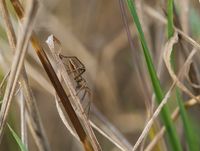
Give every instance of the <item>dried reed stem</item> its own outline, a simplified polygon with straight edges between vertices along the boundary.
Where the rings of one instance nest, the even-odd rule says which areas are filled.
[[[155,146],[160,140],[163,136],[166,130],[164,126],[163,126],[159,132],[158,132],[154,138],[147,146],[144,150],[145,151],[149,151],[153,150]],[[198,103],[196,100],[197,99],[200,99],[200,96],[196,96],[195,99],[193,98],[187,101],[186,102],[184,105],[186,109],[187,109],[194,106]],[[173,121],[176,121],[178,117],[180,112],[179,111],[179,107],[177,107],[172,114],[171,117]]]
[[[32,134],[35,139],[37,146],[40,151],[50,151],[50,147],[46,136],[44,131],[43,127],[39,113],[36,103],[36,100],[33,94],[29,84],[24,65],[23,64],[21,75],[19,79],[19,82],[22,86],[22,90],[24,93],[25,99],[28,109],[28,118],[32,118],[28,120],[29,129],[30,127]],[[8,38],[9,42],[10,45],[13,51],[14,52],[16,48],[16,36],[14,30],[14,29],[10,20],[9,14],[5,3],[5,0],[0,0],[2,1],[1,6],[2,13],[4,17],[4,20]]]
[[[96,111],[94,107],[91,107],[91,114],[98,118],[98,123],[90,119],[90,122],[93,127],[94,128],[101,134],[106,138],[112,142],[114,144],[120,149],[123,151],[131,150],[132,146],[124,137],[115,127],[115,126],[110,123],[100,112]],[[54,91],[52,87],[48,82],[41,74],[41,73],[34,69],[31,65],[32,64],[28,64],[28,68],[30,72],[27,73],[32,73],[30,76],[42,87],[49,93],[53,95],[54,95]]]
[[[75,89],[74,89],[66,70],[62,61],[59,57],[58,55],[61,54],[61,45],[59,41],[52,35],[48,37],[47,43],[51,51],[53,58],[56,63],[58,71],[63,79],[67,87],[74,102],[75,107],[73,108],[76,108],[78,112],[77,113],[82,120],[82,122],[86,130],[86,132],[90,137],[90,139],[94,148],[99,151],[101,150],[101,148],[91,127],[89,121],[83,108],[81,104],[81,100],[79,98],[76,94],[76,93]]]
[[[20,109],[20,115],[21,125],[20,123],[21,127],[21,138],[22,142],[26,147],[28,150],[28,142],[27,127],[26,120],[26,116],[27,112],[26,114],[25,100],[23,95],[23,91],[21,90],[20,89],[20,94],[19,99],[20,97],[19,101]]]
[[[86,135],[85,131],[82,126],[75,112],[72,107],[68,98],[53,68],[48,58],[38,40],[35,33],[34,32],[31,36],[31,42],[39,58],[43,65],[43,66],[47,73],[63,105],[65,109],[68,114],[71,121],[82,143],[86,151],[92,151],[94,150],[89,140],[87,135]],[[12,3],[18,16],[20,20],[23,18],[24,14],[23,9],[19,1],[17,0],[12,0]]]
[[[31,1],[31,3],[29,3],[29,9],[27,13],[27,17],[24,22],[23,30],[19,38],[19,40],[17,44],[16,51],[11,68],[10,74],[6,88],[5,92],[1,109],[0,114],[0,138],[2,138],[7,117],[11,102],[12,98],[14,94],[15,88],[23,65],[24,57],[25,59],[26,50],[28,43],[29,38],[31,34],[32,28],[33,30],[34,17],[36,14],[37,4],[35,1]]]
[[[168,91],[165,96],[161,103],[160,103],[158,107],[155,111],[150,119],[143,130],[143,131],[136,143],[133,149],[133,151],[135,151],[139,146],[142,141],[149,131],[155,119],[156,119],[162,108],[167,102],[167,100],[170,96],[170,94],[173,88],[174,88],[178,81],[178,79],[174,79],[173,83]],[[164,51],[165,53],[169,51],[167,50],[172,50],[173,45],[178,41],[178,35],[176,31],[174,35],[171,39],[170,37],[169,41],[166,44],[164,48]],[[192,56],[196,53],[191,52],[188,58],[181,69],[180,68],[179,77],[178,75],[179,79],[182,74],[183,76],[183,72],[184,72],[186,67],[187,67],[189,61],[187,60],[191,60]],[[195,99],[198,103],[198,100],[194,95],[193,99]],[[168,56],[163,56],[165,57],[169,56],[167,55]],[[169,63],[169,60],[168,61]]]

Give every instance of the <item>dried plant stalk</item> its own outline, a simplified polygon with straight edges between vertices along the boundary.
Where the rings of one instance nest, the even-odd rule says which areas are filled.
[[[2,138],[5,125],[8,113],[13,95],[14,95],[15,88],[23,65],[24,57],[25,59],[26,50],[28,43],[29,38],[31,34],[33,27],[34,20],[36,13],[37,5],[37,1],[31,1],[29,11],[28,9],[27,17],[24,22],[23,30],[19,38],[19,40],[17,44],[16,51],[13,62],[11,68],[10,74],[6,88],[5,92],[1,109],[0,114],[0,138]]]
[[[36,100],[29,85],[28,80],[25,69],[24,65],[23,64],[22,69],[21,75],[19,78],[19,82],[22,86],[23,95],[24,95],[27,106],[26,111],[28,108],[28,122],[29,128],[30,128],[34,139],[35,139],[37,146],[40,151],[50,151],[50,147],[46,136],[44,131],[42,123],[40,117],[38,109],[36,104]],[[5,0],[1,0],[1,3],[0,3],[3,16],[4,16],[4,21],[6,25],[6,29],[9,42],[10,45],[14,53],[16,46],[16,37],[12,24],[10,20],[9,14],[5,3]]]
[[[154,138],[147,146],[144,150],[145,151],[152,151],[157,143],[158,143],[163,136],[166,130],[164,126],[163,126],[159,132],[158,132]],[[200,99],[200,96],[196,96],[195,99],[193,98],[187,101],[184,105],[186,109],[187,109],[196,105],[197,104],[199,103],[195,100],[198,99]],[[171,119],[172,117],[173,121],[177,120],[177,119],[179,115],[179,108],[177,107],[172,114]]]
[[[193,50],[188,57],[184,64],[182,68],[180,69],[178,78],[174,79],[173,84],[177,84],[179,78],[182,77],[188,64],[194,55],[196,51],[194,50]],[[173,44],[177,42],[178,38],[177,32],[175,32],[174,36],[167,42],[164,48],[164,53],[166,56],[163,57],[167,57],[166,52],[167,51],[168,51],[172,50]],[[152,150],[153,148],[163,135],[165,131],[165,128],[163,127],[156,136],[155,138],[148,146],[145,150],[146,151]],[[172,117],[172,118],[174,121],[177,117],[179,112],[178,108],[173,112]],[[196,102],[197,103],[199,98],[194,96],[193,98]],[[169,63],[170,63],[169,59],[168,62]],[[166,58],[165,61],[167,61]],[[192,102],[188,103],[191,104],[191,103]],[[187,107],[187,104],[186,105]]]
[[[133,151],[135,151],[139,146],[142,141],[149,131],[151,126],[152,126],[153,123],[155,118],[157,117],[161,110],[164,105],[166,104],[172,90],[175,86],[179,80],[177,80],[181,77],[175,79],[174,78],[173,83],[168,91],[165,96],[161,103],[160,103],[158,107],[155,111],[150,119],[143,130],[143,131],[136,143],[133,149]],[[169,39],[169,40],[166,44],[164,48],[164,51],[166,56],[163,57],[168,57],[168,54],[166,54],[166,51],[172,50],[173,46],[178,40],[178,36],[177,32],[175,32],[173,37]],[[188,58],[188,59],[184,64],[179,73],[179,76],[181,76],[185,70],[185,69],[187,66],[189,62],[188,60],[191,60],[192,56],[196,53],[192,52],[191,53]],[[198,103],[198,97],[197,99],[194,95],[193,99],[195,99]],[[170,62],[168,59],[168,63]]]
[[[82,143],[86,151],[92,151],[94,150],[78,118],[70,103],[70,102],[56,74],[48,58],[38,40],[34,31],[30,38],[33,46],[38,56],[52,83],[65,109],[68,114],[71,121]],[[12,0],[12,3],[19,18],[20,19],[22,19],[24,16],[23,8],[18,0]]]
[[[7,9],[5,0],[0,0],[0,7],[4,22],[5,22],[6,31],[9,43],[12,49],[15,50],[16,46],[16,38],[12,24],[10,20],[9,13],[8,14],[8,9]]]
[[[93,120],[89,119],[92,126],[94,128],[101,134],[109,140],[120,149],[123,151],[131,150],[132,146],[124,137],[115,127],[115,126],[110,123],[106,118],[106,117],[99,112],[95,110],[95,106],[93,107],[91,107],[91,114],[98,118],[98,122],[94,122]],[[29,75],[42,87],[49,93],[53,95],[54,95],[54,91],[52,87],[48,82],[41,74],[41,73],[36,70],[29,64],[28,63],[28,68],[30,72],[28,72],[33,74]],[[63,121],[63,118],[62,119]],[[72,133],[73,135],[73,132]]]
[[[145,9],[144,9],[147,14],[152,17],[156,19],[162,23],[165,24],[167,24],[167,21],[165,17],[164,17],[158,12],[149,6],[148,5],[144,5]],[[178,34],[182,36],[183,39],[184,37],[185,41],[186,41],[190,44],[195,48],[197,48],[198,51],[200,51],[200,44],[197,43],[199,42],[197,42],[189,36],[183,32],[183,31],[178,28],[174,27],[174,29],[177,33],[178,31]]]
[[[187,89],[189,88],[186,88],[175,74],[172,68],[170,61],[171,54],[173,50],[174,49],[168,49],[167,46],[165,50],[164,51],[164,55],[163,53],[164,57],[164,60],[169,73],[173,80],[174,81],[176,81],[178,87],[184,92],[190,96],[190,97],[195,98],[195,97],[190,90]],[[192,51],[191,54],[192,57],[196,52],[196,48],[195,51]],[[190,62],[184,62],[187,64]],[[199,101],[198,99],[197,101]]]
[[[47,41],[47,43],[51,51],[55,62],[56,62],[57,68],[61,75],[64,80],[65,83],[69,90],[71,96],[74,102],[75,108],[76,108],[78,112],[77,113],[80,117],[82,120],[82,122],[86,130],[86,131],[90,137],[90,139],[93,145],[96,150],[101,150],[101,148],[97,140],[91,127],[87,117],[83,108],[81,104],[80,98],[76,95],[77,93],[74,88],[70,80],[69,76],[63,63],[60,57],[59,56],[61,53],[61,45],[59,41],[53,36],[50,36]]]
[[[21,127],[21,138],[22,142],[26,147],[27,149],[28,147],[28,139],[27,130],[26,117],[26,113],[27,115],[25,105],[25,101],[22,90],[20,92],[20,97],[19,95],[20,101],[19,99],[20,109],[20,115],[21,125],[20,123]]]

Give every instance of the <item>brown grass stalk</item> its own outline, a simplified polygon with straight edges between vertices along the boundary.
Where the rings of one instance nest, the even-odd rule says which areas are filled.
[[[2,138],[6,122],[8,114],[8,112],[10,108],[11,101],[14,94],[17,83],[23,64],[24,58],[25,58],[26,50],[28,44],[28,40],[30,36],[31,32],[33,28],[34,18],[36,14],[35,15],[35,10],[37,7],[33,1],[30,1],[32,2],[28,5],[30,6],[28,11],[26,15],[27,17],[25,21],[24,22],[23,27],[24,27],[22,32],[20,36],[17,44],[16,51],[12,64],[10,74],[6,88],[4,96],[0,114],[0,137]]]
[[[163,126],[159,132],[158,132],[154,138],[147,146],[144,150],[145,151],[152,151],[158,142],[162,138],[166,131],[165,127]],[[197,99],[200,99],[200,96],[196,96],[195,99],[193,98],[187,101],[186,102],[184,105],[186,109],[188,109],[194,106],[198,103],[196,100]],[[178,106],[174,111],[171,116],[172,120],[175,121],[177,120],[180,113],[179,110]]]
[[[109,122],[105,116],[101,113],[95,110],[95,106],[93,107],[91,107],[91,114],[95,116],[98,120],[98,122],[97,122],[94,120],[90,119],[90,122],[93,128],[94,128],[101,134],[106,138],[112,142],[114,144],[120,149],[123,151],[131,150],[132,146],[126,139],[116,128],[113,124]],[[28,64],[28,66],[29,72],[27,73],[31,73],[30,76],[42,87],[49,93],[53,95],[54,95],[54,91],[52,87],[48,82],[41,74],[41,73],[34,69],[31,64]]]
[[[184,74],[186,67],[187,69],[187,65],[191,62],[190,61],[195,54],[196,53],[196,49],[193,49],[193,50],[188,57],[184,64],[179,73],[179,76],[173,79],[174,83],[175,81],[177,86],[178,85],[178,81],[180,86],[180,82],[179,79],[183,77],[183,72]],[[162,137],[163,136],[165,131],[165,127],[162,127],[161,129],[155,137],[151,142],[146,148],[145,151],[150,151],[154,148],[157,143]],[[192,99],[185,103],[185,107],[187,108],[191,106],[193,106],[197,103],[199,103],[199,97],[193,96]],[[172,119],[175,121],[177,118],[179,114],[179,109],[178,106],[172,114]],[[168,53],[165,51],[169,51],[169,53],[170,53],[172,49],[167,49],[166,50],[167,46],[164,51],[165,56],[163,57],[168,58],[169,54],[165,54]],[[164,60],[168,63],[167,64],[171,61],[168,59],[167,61],[166,59]],[[180,88],[182,89],[181,85]],[[173,76],[175,76],[174,74]]]
[[[186,67],[187,69],[188,64],[192,58],[195,53],[192,51],[188,57],[184,64],[180,70],[178,76],[178,78],[174,79],[173,78],[173,83],[170,88],[166,94],[164,98],[155,111],[150,119],[147,123],[142,133],[136,143],[133,149],[133,151],[134,151],[138,148],[142,141],[149,131],[155,119],[156,119],[160,112],[162,108],[167,102],[167,101],[171,94],[171,92],[175,86],[176,85],[178,85],[178,81],[180,86],[179,78],[180,80],[180,76],[182,76],[185,71]],[[172,50],[174,44],[178,42],[178,34],[179,33],[175,32],[173,37],[169,39],[169,41],[165,44],[164,51],[165,52],[164,57],[165,58],[168,58],[169,54],[166,53],[170,50]],[[191,97],[196,100],[198,103],[198,99],[195,96]],[[167,63],[170,61],[165,59],[165,63],[169,64]]]
[[[36,100],[33,94],[30,86],[28,82],[28,79],[24,65],[23,65],[20,77],[19,78],[19,84],[23,86],[22,87],[23,94],[25,97],[26,104],[27,106],[26,111],[28,108],[28,118],[32,118],[28,120],[29,129],[30,127],[32,134],[35,139],[38,149],[42,151],[45,150],[50,150],[50,147],[45,133],[43,127],[39,113],[36,103]],[[1,7],[1,11],[4,17],[3,16],[4,19],[7,35],[9,43],[14,53],[14,52],[16,48],[16,37],[9,15],[6,5],[5,0],[1,0],[1,4],[0,2]]]
[[[59,40],[57,39],[52,35],[48,37],[47,43],[51,51],[53,58],[56,63],[58,71],[60,75],[64,81],[66,85],[67,86],[74,103],[74,105],[78,112],[77,113],[82,120],[82,122],[86,130],[86,132],[90,138],[91,141],[93,145],[96,149],[97,150],[101,150],[101,148],[91,127],[89,121],[85,112],[81,104],[81,100],[79,98],[76,94],[76,92],[72,85],[71,81],[62,61],[59,57],[58,55],[61,54],[61,47],[62,47]]]
[[[35,33],[34,32],[31,36],[31,41],[32,45],[36,52],[40,60],[54,87],[65,109],[68,114],[71,121],[82,143],[86,151],[92,151],[94,150],[89,140],[87,135],[86,135],[85,131],[82,126],[74,110],[71,105],[69,100],[55,72],[47,56],[39,42],[37,38]],[[12,0],[12,3],[19,19],[21,20],[24,16],[23,8],[18,0]]]

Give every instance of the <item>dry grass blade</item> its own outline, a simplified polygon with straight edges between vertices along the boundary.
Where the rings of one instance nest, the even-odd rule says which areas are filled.
[[[22,143],[26,146],[24,147],[28,148],[28,143],[27,126],[26,121],[25,117],[26,119],[26,114],[28,114],[24,111],[26,111],[25,106],[25,101],[22,90],[20,91],[20,95],[19,99],[20,98],[19,102],[20,106],[20,115],[21,119],[20,117],[21,123],[21,137]]]
[[[101,134],[109,140],[121,150],[124,151],[131,150],[132,146],[131,145],[121,133],[116,129],[114,125],[107,120],[106,117],[99,112],[94,111],[94,107],[92,107],[91,114],[95,116],[97,118],[98,122],[92,120],[92,121],[90,120],[91,125]],[[53,95],[54,94],[54,90],[47,80],[41,75],[41,73],[36,70],[32,65],[28,64],[27,67],[27,71],[30,75],[29,76],[31,77],[42,87],[49,93]]]
[[[155,10],[149,6],[148,5],[144,5],[145,9],[144,9],[147,15],[148,15],[156,19],[162,23],[165,24],[167,24],[167,21],[165,17],[164,17]],[[177,31],[182,37],[183,38],[194,47],[199,49],[196,50],[200,51],[200,43],[199,45],[196,41],[186,34],[181,30],[175,27],[174,26],[175,31]]]
[[[93,105],[91,108],[91,112],[95,119],[93,120],[97,122],[94,122],[90,120],[91,125],[101,134],[109,140],[120,149],[123,151],[131,150],[133,147],[122,134],[118,131],[114,125],[110,123],[106,117]]]
[[[163,136],[166,130],[164,126],[161,128],[161,129],[154,138],[144,150],[145,151],[152,151],[157,143],[158,143]],[[194,100],[194,98],[189,100],[184,104],[185,108],[187,108],[187,109],[194,106],[198,103],[198,102],[195,100],[200,99],[200,96],[196,96]],[[171,118],[175,121],[178,117],[179,115],[179,108],[177,107],[172,114]]]
[[[195,97],[190,90],[187,89],[177,77],[174,72],[171,65],[170,61],[170,57],[173,50],[174,49],[168,49],[169,48],[173,48],[170,46],[169,47],[165,47],[166,49],[164,49],[164,53],[163,55],[166,66],[170,75],[174,81],[176,81],[177,86],[184,92],[190,96],[190,97],[195,98]],[[173,41],[168,43],[169,45],[174,44],[172,43],[177,42],[178,36],[178,35],[175,31],[175,35],[173,39],[170,39]],[[192,50],[191,56],[192,56],[196,53],[196,49],[195,48],[193,52]],[[186,66],[187,65],[191,62],[186,62]],[[199,101],[198,99],[197,101]]]
[[[1,92],[3,87],[5,84],[7,79],[8,79],[10,72],[8,72],[4,77],[0,84],[0,92]]]
[[[66,112],[67,112],[72,123],[78,135],[79,136],[84,148],[88,151],[92,151],[94,150],[89,140],[87,135],[86,135],[85,131],[82,126],[73,108],[72,107],[64,89],[59,81],[59,80],[51,64],[38,39],[35,33],[33,31],[33,34],[31,36],[31,42],[45,70],[55,89],[64,107]],[[21,4],[18,0],[14,0],[13,3],[12,3],[19,18],[21,20],[23,19],[24,15],[23,9]]]
[[[134,146],[132,150],[132,151],[136,151],[141,143],[142,143],[143,139],[145,138],[154,122],[154,121],[158,116],[163,107],[167,102],[170,96],[172,91],[175,86],[175,83],[173,83],[171,87],[169,89],[164,98],[155,111],[152,116],[147,123],[140,136]]]
[[[56,62],[57,68],[59,71],[67,87],[74,102],[75,108],[76,108],[78,112],[77,112],[79,116],[82,120],[82,122],[86,130],[86,131],[90,137],[90,139],[95,150],[101,150],[101,148],[91,127],[87,117],[83,108],[81,104],[81,102],[79,98],[76,94],[77,94],[70,80],[68,73],[67,73],[63,63],[61,62],[63,61],[59,58],[59,54],[61,54],[61,45],[59,41],[56,38],[52,36],[50,36],[47,41],[47,43],[52,53],[53,57]]]
[[[14,50],[16,46],[16,38],[13,27],[12,28],[12,24],[10,20],[8,11],[6,5],[5,0],[0,0],[0,6],[3,17],[3,19],[5,23],[6,30],[8,37],[8,39],[12,49]]]
[[[150,118],[142,132],[142,133],[138,139],[134,146],[133,151],[137,150],[137,149],[141,143],[148,133],[150,129],[153,124],[155,119],[156,119],[164,105],[168,102],[167,101],[171,94],[171,92],[175,85],[175,83],[174,81],[172,85],[166,94],[164,98],[159,105],[153,114],[151,118]],[[166,50],[172,49],[172,48],[175,42],[176,43],[178,39],[178,37],[176,33],[172,38],[170,38],[168,42],[166,44],[164,48]]]
[[[148,6],[149,5],[143,5],[145,6],[145,10],[147,14],[148,15],[154,18],[155,19],[156,19],[162,23],[166,24],[167,22],[166,18],[164,17],[158,12],[154,9]],[[187,35],[187,29],[186,29],[183,31],[176,27],[173,28],[180,34],[183,39],[186,39],[184,40],[193,46],[193,47],[198,48],[198,51],[200,51],[200,46],[197,42]],[[192,87],[193,85],[195,89],[196,86],[192,84]],[[187,7],[186,10],[187,12]],[[199,65],[195,65],[197,66]],[[195,67],[197,68],[199,67]],[[196,76],[198,76],[197,74]]]
[[[154,113],[152,117],[149,121],[145,127],[145,130],[144,128],[143,132],[140,137],[140,139],[141,137],[140,142],[145,135],[145,131],[147,133],[153,123],[153,121],[157,116],[158,115],[157,111],[160,111],[157,109],[159,109],[164,101],[164,99],[161,104],[159,106]],[[175,32],[174,36],[171,38],[169,40],[166,44],[164,48],[164,52],[171,50],[172,50],[173,46],[178,40],[178,36],[176,32]],[[191,59],[194,54],[194,52],[192,52],[185,63],[183,67],[182,67],[180,72],[179,75],[183,75],[181,74],[183,73],[185,68],[187,67],[189,60],[191,60]],[[174,87],[177,82],[178,78],[176,78],[173,82],[173,83],[169,90],[171,91]],[[160,137],[164,130],[161,130],[160,134],[159,132],[159,139]],[[197,99],[195,96],[192,98],[196,100]],[[169,54],[165,54],[166,56],[170,56]],[[169,91],[168,91],[166,95],[168,95]],[[177,113],[174,115],[175,116]],[[152,145],[151,148],[152,150]],[[167,101],[166,99],[165,101]]]
[[[62,112],[62,108],[60,104],[60,100],[56,93],[57,92],[54,92],[56,103],[56,107],[59,115],[62,121],[65,126],[74,137],[80,142],[80,140],[77,134],[74,129],[70,126],[65,116],[63,110]],[[58,77],[61,82],[62,82],[62,78],[60,74],[60,72],[57,72]]]
[[[37,107],[36,102],[36,100],[29,85],[28,80],[25,69],[25,68],[23,65],[21,75],[19,79],[19,82],[22,86],[22,90],[24,93],[25,100],[27,105],[28,113],[28,123],[29,127],[39,149],[39,150],[43,151],[44,150],[50,150],[50,147],[44,131],[42,124]],[[16,35],[15,35],[13,27],[11,23],[7,8],[4,0],[2,0],[1,7],[2,13],[4,17],[4,21],[6,25],[7,36],[8,36],[9,43],[14,53],[16,46]]]
[[[94,128],[101,134],[109,140],[114,144],[120,149],[124,151],[131,150],[132,146],[129,142],[126,141],[126,137],[125,139],[120,132],[116,129],[114,125],[113,125],[107,120],[106,119],[103,115],[98,113],[99,112],[93,111],[94,107],[92,107],[91,113],[99,119],[99,124],[93,121],[90,118],[90,122],[93,128]],[[28,64],[27,68],[29,72],[27,73],[32,73],[30,76],[42,87],[49,93],[53,95],[54,95],[54,91],[52,87],[44,77],[36,70],[31,66],[33,65]],[[62,118],[63,121],[67,126],[66,122],[67,120],[63,117],[63,113],[59,113]],[[99,118],[99,114],[102,117],[100,118]],[[59,112],[63,110],[58,110]],[[72,134],[73,136],[73,132],[72,130]],[[114,130],[115,132],[112,131]],[[102,120],[103,119],[105,120]],[[110,128],[107,128],[108,127]],[[125,141],[122,141],[123,140]]]
[[[46,150],[50,151],[51,149],[43,127],[40,116],[36,102],[35,96],[34,95],[32,91],[30,86],[29,85],[28,78],[25,72],[25,70],[23,70],[22,73],[22,77],[20,78],[20,82],[22,86],[23,94],[24,95],[27,107],[28,114],[27,117],[28,125],[31,132],[39,150]]]
[[[200,89],[200,84],[198,84],[194,83],[190,77],[189,72],[190,74],[190,70],[192,63],[192,61],[190,61],[187,69],[185,74],[186,78],[191,86],[195,88]]]
[[[154,9],[148,6],[149,5],[144,5],[147,16],[148,15],[161,22],[162,23],[167,24],[167,21],[165,17],[164,17],[158,12]],[[198,51],[200,51],[200,45],[193,39],[187,35],[187,31],[186,33],[179,29],[180,28],[174,27],[174,30],[178,32],[181,37],[182,38],[191,45],[196,48],[197,48]],[[195,89],[195,85],[192,84],[192,87],[193,85]],[[199,65],[195,65],[197,66]],[[199,67],[195,67],[197,68]],[[197,74],[196,76],[198,76]]]
[[[31,1],[31,3],[29,3],[29,9],[26,16],[23,27],[23,30],[19,38],[19,41],[18,41],[15,55],[11,68],[10,76],[8,80],[8,83],[6,88],[5,93],[3,100],[3,102],[0,113],[0,138],[2,138],[3,132],[5,125],[8,113],[12,98],[14,93],[15,87],[17,83],[23,63],[25,57],[27,45],[32,32],[33,26],[34,20],[35,22],[35,18],[37,7],[37,1]]]
[[[68,121],[67,121],[65,116],[63,112],[59,103],[60,102],[59,99],[55,93],[56,97],[55,95],[56,103],[56,107],[59,115],[62,121],[65,126],[69,131],[76,139],[80,141],[80,140],[76,132],[75,133],[75,129],[74,131],[73,129],[68,123]]]
[[[162,128],[159,132],[155,137],[153,141],[146,147],[145,151],[150,151],[154,148],[157,143],[161,138],[163,135],[165,131],[165,127],[162,127]],[[196,52],[196,51],[194,48],[193,50],[188,57],[184,64],[179,73],[179,77],[183,76],[183,74],[185,70],[187,67],[188,63],[189,63]],[[185,103],[185,107],[187,108],[191,106],[193,106],[197,103],[199,102],[196,100],[199,100],[199,96],[197,96]],[[175,120],[178,116],[179,112],[179,108],[176,108],[174,112],[172,114],[172,119]],[[178,81],[174,81],[175,84]],[[176,37],[176,32],[175,35]]]

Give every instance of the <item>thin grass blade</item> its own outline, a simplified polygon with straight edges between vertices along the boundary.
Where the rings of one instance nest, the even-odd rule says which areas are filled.
[[[127,0],[127,3],[131,14],[136,25],[138,32],[140,41],[142,46],[145,59],[146,60],[147,66],[150,76],[156,98],[158,104],[161,103],[162,100],[164,96],[164,94],[161,88],[160,82],[156,74],[156,72],[153,63],[145,38],[140,22],[135,8],[134,4],[132,0]],[[169,137],[169,142],[171,145],[173,150],[180,151],[182,150],[181,147],[175,128],[170,117],[170,113],[168,108],[166,104],[162,109],[161,113],[161,117],[163,122],[166,127],[167,133]]]
[[[22,142],[18,135],[16,133],[11,127],[8,123],[7,125],[12,135],[16,141],[19,146],[21,151],[28,151],[28,150]]]
[[[196,144],[199,141],[196,141],[196,138],[194,134],[195,134],[192,128],[191,121],[190,123],[189,118],[184,106],[181,95],[180,89],[178,88],[176,88],[176,99],[178,103],[178,105],[180,109],[180,113],[184,129],[187,143],[190,151],[197,151],[199,150],[198,146],[200,145]],[[167,14],[168,14],[167,17],[168,21],[167,24],[168,34],[168,38],[171,38],[173,36],[174,32],[173,25],[174,27],[173,18],[173,7],[174,1],[172,0],[168,0],[167,11],[168,11]],[[175,70],[175,58],[174,53],[171,53],[171,65]]]

